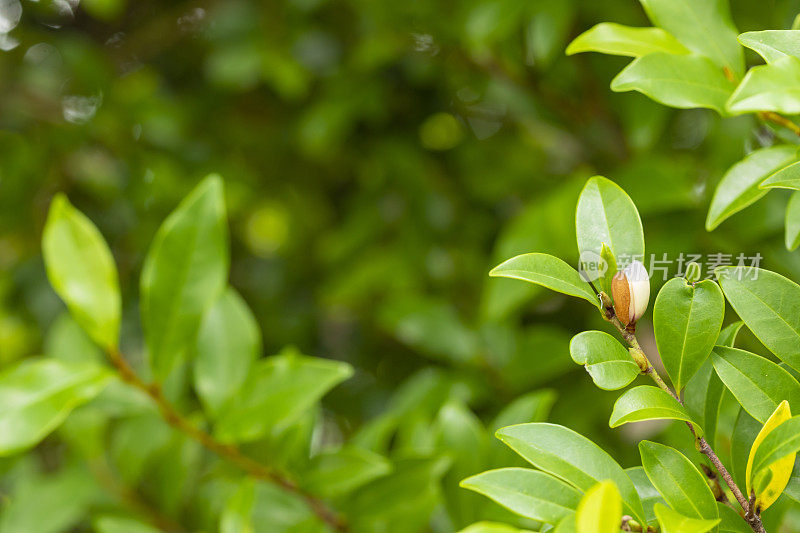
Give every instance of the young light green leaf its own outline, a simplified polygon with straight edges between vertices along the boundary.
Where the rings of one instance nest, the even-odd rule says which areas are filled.
[[[613,428],[626,423],[648,420],[667,419],[688,421],[693,422],[689,414],[682,405],[675,400],[668,392],[653,386],[643,385],[625,391],[616,401],[608,425]]]
[[[225,403],[243,384],[251,366],[258,356],[261,348],[261,334],[255,318],[245,302],[234,289],[229,287],[205,313],[198,334],[193,368],[195,388],[207,412],[213,416],[217,415]]]
[[[602,22],[581,34],[570,43],[566,50],[567,56],[583,52],[599,52],[608,54],[637,57],[656,52],[662,52],[676,54],[686,54],[690,51],[677,41],[672,35],[660,28],[650,27],[631,27],[609,22]]]
[[[671,379],[676,391],[681,391],[694,374],[698,371],[709,355],[719,334],[724,316],[725,303],[723,295],[717,283],[708,279],[695,284],[691,284],[680,278],[673,278],[662,287],[656,299],[653,312],[653,326],[660,357]]]
[[[566,481],[584,492],[603,479],[613,481],[620,491],[625,512],[643,521],[642,505],[635,488],[625,472],[613,458],[587,438],[565,427],[553,424],[541,423],[531,423],[511,426],[500,429],[497,433],[498,438],[536,467]]]
[[[727,0],[640,0],[652,24],[662,28],[676,37],[681,43],[694,52],[710,58],[720,69],[727,68],[733,75],[741,76],[744,70],[744,60],[743,51],[737,40],[738,32],[733,24]]]
[[[795,162],[776,171],[767,177],[759,186],[761,189],[780,188],[796,190],[800,190],[800,162]]]
[[[787,250],[792,251],[796,249],[800,244],[800,191],[792,194],[786,208],[785,223],[785,243]]]
[[[645,440],[639,443],[639,448],[643,466],[650,480],[668,504],[676,511],[688,517],[713,520],[719,517],[714,496],[706,481],[705,476],[680,452],[667,446]]]
[[[738,36],[738,40],[742,45],[755,51],[768,63],[773,62],[787,56],[791,56],[800,57],[800,31],[796,30],[766,30],[762,31],[754,31],[743,33]]]
[[[576,515],[576,527],[578,533],[619,533],[622,516],[622,503],[620,494],[615,484],[606,480],[595,485],[586,492],[579,504]]]
[[[658,52],[635,59],[611,81],[611,89],[615,92],[637,91],[662,104],[678,108],[710,108],[724,115],[726,102],[733,92],[735,87],[725,76],[722,70],[707,57],[695,55],[677,55]]]
[[[51,359],[29,359],[0,374],[0,456],[12,455],[35,445],[60,425],[73,409],[87,402],[99,394],[109,382],[111,375],[104,367],[93,364],[71,364]]]
[[[725,385],[749,414],[763,424],[770,417],[782,400],[788,400],[793,409],[800,411],[800,385],[789,372],[769,360],[752,353],[739,349],[717,346],[712,353],[712,362],[717,373]]]
[[[658,503],[654,505],[654,510],[662,533],[706,533],[720,523],[720,519],[703,519],[687,517],[662,504]]]
[[[610,248],[618,263],[623,267],[633,259],[643,260],[644,252],[644,240],[641,221],[639,214],[632,200],[617,184],[602,176],[594,176],[588,180],[580,194],[576,212],[576,232],[578,247],[583,262],[589,258],[596,260],[600,258],[604,242]]]
[[[489,275],[493,277],[503,277],[523,280],[546,287],[552,290],[576,297],[582,298],[599,307],[599,300],[589,285],[578,272],[561,259],[547,254],[534,253],[520,255],[507,260],[493,269]]]
[[[622,388],[631,383],[640,373],[640,368],[628,351],[621,343],[609,334],[598,331],[585,331],[573,337],[570,343],[570,353],[572,358],[576,363],[584,365],[596,385],[600,388],[606,390],[614,390]]]
[[[765,195],[767,191],[759,187],[760,183],[768,176],[797,159],[797,147],[790,145],[780,145],[772,147],[759,149],[752,152],[743,159],[729,168],[716,187],[708,213],[705,226],[707,231],[711,231],[729,217],[747,207]]]
[[[716,272],[721,288],[733,308],[757,338],[775,355],[796,370],[800,369],[800,307],[796,305],[800,298],[800,286],[785,277],[773,272],[753,267],[739,267],[728,266],[716,268]],[[793,408],[800,412],[800,407],[793,404]]]
[[[205,179],[188,195],[159,228],[145,260],[141,276],[141,313],[151,368],[157,379],[162,381],[173,370],[195,338],[203,314],[224,290],[228,273],[228,240],[222,179],[218,176],[212,175]]]
[[[604,242],[601,247],[600,257],[601,263],[597,264],[600,266],[600,273],[604,267],[605,270],[598,280],[601,290],[605,292],[609,295],[612,294],[612,284],[614,276],[618,273],[618,267],[613,252],[609,246]],[[584,264],[581,268],[585,268]]]
[[[776,501],[789,482],[795,463],[796,452],[800,449],[800,417],[792,418],[788,402],[784,400],[766,422],[754,440],[748,459],[746,474],[746,489],[748,494],[755,494],[755,502],[761,510],[767,509]]]
[[[110,251],[100,232],[88,218],[70,204],[66,196],[59,194],[52,200],[42,238],[42,251],[48,277],[54,289],[66,304],[74,318],[93,340],[105,349],[117,348],[119,340],[121,302],[117,271]]]
[[[498,522],[482,521],[473,524],[459,531],[458,533],[533,533],[532,531],[519,529],[510,525]]]
[[[282,428],[293,422],[331,389],[352,375],[353,371],[350,365],[338,361],[302,356],[290,349],[280,354],[255,363],[240,390],[221,411],[215,428],[218,438],[226,443],[256,440],[270,430]]]
[[[751,68],[747,73],[726,104],[727,111],[732,114],[751,113],[762,111],[771,111],[788,114],[800,113],[800,58],[792,56],[786,56],[771,63]]]
[[[320,453],[311,459],[309,466],[308,473],[304,475],[303,484],[310,492],[325,498],[340,496],[348,493],[373,480],[390,473],[392,469],[391,462],[381,455],[361,448],[353,447],[346,447],[336,451]]]
[[[573,515],[581,499],[581,494],[573,487],[546,473],[524,468],[503,468],[484,472],[463,480],[461,486],[484,495],[521,516],[555,525],[564,517]]]

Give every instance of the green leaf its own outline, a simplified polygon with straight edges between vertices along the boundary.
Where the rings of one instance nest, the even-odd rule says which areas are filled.
[[[744,322],[740,320],[730,324],[721,330],[715,345],[730,347],[734,346],[736,338],[744,323]]]
[[[639,443],[639,449],[642,460],[642,464],[650,480],[668,504],[676,511],[688,517],[713,520],[719,517],[714,496],[706,481],[705,476],[680,452],[667,446],[645,440]]]
[[[777,170],[766,178],[759,186],[761,189],[780,188],[796,190],[800,190],[800,162],[795,162]]]
[[[655,514],[661,527],[661,533],[705,533],[713,528],[720,523],[720,519],[702,519],[686,517],[664,505],[657,503],[654,507]]]
[[[533,533],[529,530],[522,530],[509,525],[497,522],[481,521],[482,522],[477,522],[459,531],[459,533]]]
[[[752,152],[743,159],[729,168],[716,187],[708,213],[705,226],[707,231],[711,231],[729,217],[747,207],[765,195],[767,191],[758,186],[766,177],[789,164],[796,159],[797,147],[790,145],[780,145],[772,147],[759,149]]]
[[[228,273],[228,241],[222,179],[212,174],[205,179],[188,195],[159,228],[144,263],[141,276],[141,309],[143,326],[152,370],[158,380],[163,380],[174,368],[194,340],[203,314],[224,290]]]
[[[638,494],[642,502],[647,523],[651,523],[655,520],[655,516],[653,508],[654,504],[660,502],[665,502],[661,496],[650,481],[645,471],[641,466],[624,469],[626,473],[635,485]]]
[[[555,524],[565,517],[573,515],[581,499],[581,494],[573,487],[546,473],[524,468],[502,468],[484,472],[463,480],[460,484],[463,487],[482,494],[523,517],[548,523]]]
[[[792,251],[796,249],[800,244],[800,191],[792,194],[786,208],[785,223],[785,243],[787,250]]]
[[[727,111],[732,114],[751,113],[762,111],[771,111],[787,114],[793,114],[800,113],[800,58],[788,56],[768,64],[754,67],[749,70],[742,81],[731,96],[726,105]]]
[[[303,484],[311,493],[327,498],[343,495],[348,493],[375,479],[391,473],[392,467],[391,462],[381,455],[370,451],[355,447],[346,447],[334,452],[322,452],[311,459],[308,471],[303,477]]]
[[[748,414],[746,410],[739,408],[734,424],[730,442],[731,458],[730,470],[736,483],[741,487],[745,486],[747,465],[749,461],[749,456],[751,449],[757,435],[762,428],[762,424]]]
[[[743,33],[738,36],[738,40],[742,45],[755,51],[768,63],[778,60],[787,56],[800,56],[800,31],[796,30],[765,30],[763,31],[754,31]]]
[[[302,356],[291,350],[286,351],[256,363],[239,391],[220,412],[215,428],[218,438],[225,442],[240,442],[256,440],[269,431],[285,427],[293,422],[331,389],[352,375],[353,371],[350,365],[338,361]]]
[[[585,331],[573,337],[570,343],[570,353],[572,358],[576,363],[584,365],[596,385],[600,388],[606,390],[614,390],[622,388],[631,383],[640,373],[640,368],[628,351],[621,343],[609,334],[598,331]]]
[[[757,439],[753,446],[754,453],[751,470],[752,474],[751,478],[756,481],[753,486],[759,496],[764,490],[758,486],[758,480],[764,471],[782,460],[790,459],[785,467],[787,476],[784,481],[784,487],[794,466],[794,454],[800,450],[800,416],[796,416],[780,423],[765,435],[759,443]],[[780,474],[776,471],[773,478]]]
[[[578,272],[561,259],[550,255],[538,253],[529,253],[520,255],[507,260],[493,269],[489,275],[493,277],[503,277],[523,280],[572,296],[582,298],[599,307],[599,300],[589,285]]]
[[[717,374],[747,412],[762,424],[770,417],[782,400],[787,399],[794,410],[800,411],[800,385],[789,372],[769,360],[752,353],[739,349],[716,346],[712,354],[712,361]]]
[[[693,285],[680,278],[673,278],[666,283],[659,292],[654,305],[653,316],[654,331],[659,354],[676,390],[680,392],[706,360],[712,349],[719,334],[724,317],[725,301],[719,286],[714,281],[705,280]]]
[[[703,430],[708,440],[712,442],[716,434],[717,422],[725,388],[722,382],[717,375],[710,360],[706,360],[699,370],[685,386],[683,398],[685,407],[690,416]]]
[[[677,55],[658,52],[641,57],[633,61],[612,80],[611,89],[615,92],[637,91],[664,105],[679,108],[707,108],[715,110],[721,114],[725,114],[725,106],[734,89],[734,85],[727,79],[721,69],[706,57],[695,55]]]
[[[243,384],[252,365],[258,356],[261,349],[261,334],[255,318],[245,302],[234,289],[229,287],[207,311],[202,320],[198,334],[193,369],[194,375],[193,379],[195,388],[207,412],[216,417],[223,406]]]
[[[775,355],[796,370],[800,369],[800,307],[796,305],[800,298],[800,286],[788,279],[774,272],[752,267],[739,267],[728,266],[716,268],[716,272],[721,288],[733,308],[757,338]],[[800,406],[793,405],[800,412]]]
[[[111,375],[105,368],[94,364],[72,364],[50,359],[28,359],[0,375],[0,456],[11,455],[35,445],[60,425],[73,409],[87,402],[99,394],[109,382]]]
[[[239,485],[236,490],[227,501],[220,515],[220,522],[219,529],[220,533],[253,533],[254,531],[252,516],[253,507],[255,499],[255,485],[252,479],[245,479]]]
[[[744,60],[743,51],[737,40],[737,31],[732,20],[727,0],[640,0],[648,17],[653,23],[672,34],[683,44],[692,51],[710,58],[717,66],[727,68],[737,76],[741,76],[744,70]]]
[[[95,533],[160,533],[160,530],[153,527],[145,523],[129,518],[110,516],[103,516],[94,521],[93,525]],[[242,533],[248,532],[239,530]]]
[[[587,490],[602,480],[612,480],[620,491],[626,513],[636,517],[641,521],[643,513],[641,502],[633,484],[625,472],[613,458],[587,438],[563,426],[544,423],[531,423],[511,426],[500,429],[497,433],[498,438],[536,467],[566,481],[582,491]]]
[[[659,28],[649,27],[631,27],[609,22],[605,22],[596,25],[583,33],[573,40],[566,49],[566,54],[571,55],[583,52],[599,52],[608,54],[637,57],[656,52],[662,52],[676,54],[685,54],[690,52],[669,33]]]
[[[609,421],[609,426],[614,428],[626,423],[646,420],[669,419],[693,422],[684,407],[679,403],[667,392],[657,387],[642,385],[625,391],[616,401]]]
[[[618,264],[623,268],[634,259],[642,260],[644,256],[644,240],[641,220],[632,199],[616,184],[603,176],[594,176],[587,181],[579,197],[576,213],[576,233],[578,246],[582,262],[600,259],[604,242],[610,248]]]
[[[619,533],[622,516],[622,507],[621,496],[615,484],[610,481],[602,481],[588,490],[581,500],[576,513],[576,524],[578,533]]]
[[[752,530],[737,512],[728,505],[718,502],[717,506],[718,508],[720,518],[719,529],[718,528],[719,533],[752,533]]]
[[[106,349],[115,349],[119,341],[121,302],[117,272],[112,255],[100,232],[88,218],[70,204],[66,196],[59,194],[52,201],[42,237],[42,251],[48,277],[55,291],[63,300],[78,323],[94,341]]]

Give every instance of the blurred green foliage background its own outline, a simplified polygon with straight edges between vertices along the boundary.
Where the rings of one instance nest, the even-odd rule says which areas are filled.
[[[433,428],[444,404],[465,405],[485,424],[520,394],[549,388],[555,401],[550,419],[588,435],[628,467],[638,461],[634,441],[664,428],[660,425],[610,432],[606,420],[616,394],[595,392],[589,377],[569,359],[568,341],[575,332],[605,325],[586,304],[513,281],[487,278],[488,269],[512,255],[539,250],[577,262],[573,215],[578,192],[589,175],[604,174],[628,191],[642,213],[648,253],[762,253],[762,266],[800,278],[800,259],[782,249],[784,195],[777,191],[709,234],[702,228],[711,192],[726,168],[772,135],[749,117],[722,119],[707,110],[671,110],[634,93],[613,94],[607,85],[626,59],[595,55],[563,56],[569,39],[601,20],[646,26],[640,4],[632,0],[499,0],[378,2],[365,0],[203,1],[172,2],[109,0],[0,1],[0,213],[0,367],[47,349],[47,330],[64,309],[46,281],[39,242],[49,200],[60,190],[102,230],[119,264],[124,302],[123,340],[126,353],[142,357],[136,304],[141,263],[157,226],[204,174],[217,171],[225,179],[232,238],[232,282],[252,308],[263,330],[265,354],[293,344],[304,353],[348,361],[357,374],[327,397],[323,407],[339,438],[364,437],[396,412],[393,448],[427,449],[438,445]],[[741,31],[790,27],[800,1],[732,1],[733,18]],[[467,505],[448,525],[462,527],[481,516]],[[466,464],[442,489],[457,492],[456,480],[486,467]],[[396,392],[403,382],[410,401],[400,410]],[[639,329],[647,340],[649,312]]]

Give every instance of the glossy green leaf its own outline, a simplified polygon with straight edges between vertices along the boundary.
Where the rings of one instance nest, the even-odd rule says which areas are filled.
[[[109,382],[111,375],[105,368],[94,364],[71,364],[51,359],[28,359],[0,375],[0,456],[10,455],[35,445],[60,425],[73,409],[87,402],[99,394]]]
[[[243,384],[251,366],[261,351],[261,334],[255,318],[245,302],[234,289],[229,287],[205,313],[198,334],[193,369],[194,386],[207,412],[215,417],[225,403]]]
[[[800,291],[800,286],[779,274],[767,270],[751,267],[718,267],[716,273],[722,290],[733,308],[757,338],[776,356],[795,369],[800,369]],[[800,406],[791,405],[800,412]]]
[[[503,277],[524,280],[572,296],[582,298],[599,307],[599,300],[589,285],[576,270],[559,258],[547,254],[531,253],[517,256],[507,260],[493,269],[489,275],[493,277]]]
[[[667,392],[657,387],[642,385],[625,391],[615,402],[609,422],[609,426],[613,428],[627,423],[645,420],[672,419],[692,422],[689,414],[683,406],[679,403]]]
[[[644,252],[644,240],[642,226],[638,211],[629,196],[616,184],[603,176],[596,176],[589,179],[580,194],[576,212],[576,232],[578,247],[582,261],[599,259],[604,242],[610,248],[619,266],[623,267],[633,259],[643,260]]]
[[[664,105],[679,108],[710,108],[724,115],[726,102],[733,92],[734,86],[725,76],[721,69],[706,57],[695,55],[677,55],[658,52],[641,57],[635,60],[619,73],[611,82],[611,89],[616,92],[637,91]]]
[[[720,519],[703,519],[687,517],[662,504],[658,503],[654,505],[654,510],[661,528],[661,533],[706,533],[720,523]]]
[[[716,342],[715,345],[718,345],[728,347],[733,347],[735,343],[738,334],[744,324],[744,322],[740,320],[730,324],[721,330]]]
[[[565,427],[553,424],[541,423],[530,423],[511,426],[500,429],[497,433],[498,438],[536,467],[566,481],[581,490],[586,491],[600,481],[611,480],[616,484],[622,497],[625,512],[642,520],[643,511],[640,499],[632,482],[625,472],[613,458],[587,438]]]
[[[753,450],[755,451],[751,469],[753,481],[759,479],[761,473],[772,465],[788,456],[792,458],[788,466],[788,474],[792,471],[794,464],[794,454],[800,450],[800,416],[796,416],[780,423],[764,436],[760,443],[754,443]],[[760,491],[757,480],[754,485],[758,495]]]
[[[215,428],[218,438],[225,442],[239,442],[255,440],[271,430],[281,428],[293,422],[331,389],[352,375],[353,371],[350,365],[338,361],[302,356],[288,349],[281,354],[267,358],[256,363],[239,391],[220,412]]]
[[[736,483],[741,487],[746,486],[746,473],[749,456],[753,443],[757,435],[762,428],[762,423],[761,423],[748,414],[746,410],[739,408],[734,424],[730,440],[731,459],[730,462],[730,471]]]
[[[752,530],[738,513],[728,505],[718,502],[717,506],[719,511],[720,521],[718,528],[719,533],[752,533]]]
[[[89,219],[70,204],[66,196],[59,194],[52,201],[42,237],[42,251],[49,280],[56,292],[66,304],[74,318],[93,340],[106,349],[115,349],[119,341],[121,301],[117,272],[111,252],[99,231]]]
[[[546,473],[524,468],[502,468],[481,473],[463,480],[461,486],[484,495],[523,517],[556,525],[563,517],[573,515],[581,499],[581,494],[573,487]]]
[[[714,496],[706,481],[705,476],[680,452],[667,446],[645,440],[638,444],[643,466],[650,480],[668,504],[676,511],[688,517],[713,520],[719,517]]]
[[[729,99],[725,108],[732,114],[751,113],[762,111],[771,111],[788,114],[795,114],[800,112],[800,57],[786,56],[771,63],[751,68]]]
[[[620,494],[615,484],[610,481],[602,481],[588,490],[581,500],[576,513],[576,525],[578,533],[619,533],[622,515],[622,503]]]
[[[348,493],[373,480],[388,474],[392,469],[391,462],[381,455],[370,451],[355,447],[347,447],[333,452],[324,452],[312,458],[310,462],[308,472],[303,478],[303,484],[311,492],[325,498],[339,496]]]
[[[728,68],[735,76],[741,76],[744,70],[744,60],[743,51],[737,40],[737,31],[732,20],[727,0],[640,0],[646,12],[653,24],[666,30],[692,51],[708,57],[719,67]]]
[[[794,162],[776,171],[767,177],[759,186],[763,189],[776,188],[780,188],[796,190],[800,190],[800,162]]]
[[[747,207],[765,195],[767,191],[758,186],[767,177],[776,171],[788,165],[797,158],[797,147],[789,145],[781,145],[772,147],[759,149],[752,152],[743,159],[729,168],[716,187],[709,209],[705,224],[706,230],[711,231],[729,217]]]
[[[637,466],[625,469],[625,471],[633,483],[642,502],[647,523],[651,523],[655,520],[655,516],[653,508],[655,503],[664,502],[661,496],[650,481],[642,466]]]
[[[606,390],[615,390],[625,387],[635,379],[640,373],[640,369],[628,351],[618,340],[606,333],[598,331],[585,331],[573,337],[570,343],[570,353],[572,358],[576,363],[584,365],[596,385],[600,388]]]
[[[648,27],[631,27],[609,22],[604,22],[596,25],[575,38],[566,49],[566,54],[570,55],[583,52],[599,52],[608,54],[637,57],[656,52],[663,52],[675,54],[686,54],[690,51],[677,41],[672,35],[660,28]]]
[[[666,283],[659,292],[654,305],[653,314],[653,326],[660,357],[671,379],[676,391],[681,391],[706,360],[710,353],[720,332],[724,314],[725,304],[723,294],[715,281],[705,280],[693,285],[680,278],[673,278]]]
[[[702,428],[709,441],[713,441],[716,431],[719,412],[725,388],[722,382],[717,375],[710,360],[706,361],[687,384],[684,390],[683,399],[685,408],[690,417]]]
[[[794,251],[800,244],[800,191],[792,194],[786,208],[785,221],[785,245],[788,251]]]
[[[712,361],[717,374],[747,412],[762,424],[770,417],[782,400],[787,399],[794,410],[800,411],[800,385],[789,372],[767,359],[740,349],[716,346],[712,354]]]
[[[787,56],[791,56],[800,57],[800,31],[796,30],[766,30],[762,31],[754,31],[743,33],[738,36],[738,40],[742,45],[755,51],[768,63],[776,61]]]
[[[170,373],[193,342],[204,313],[225,289],[228,272],[228,240],[222,180],[215,174],[203,180],[181,203],[165,221],[156,234],[144,263],[141,276],[141,313],[151,368],[157,379],[162,380]]]

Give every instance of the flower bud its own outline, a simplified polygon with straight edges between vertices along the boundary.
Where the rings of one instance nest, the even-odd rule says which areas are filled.
[[[649,277],[643,264],[637,260],[633,260],[624,270],[617,272],[612,281],[612,294],[615,312],[621,323],[626,326],[633,324],[643,315],[648,305],[650,292]]]

